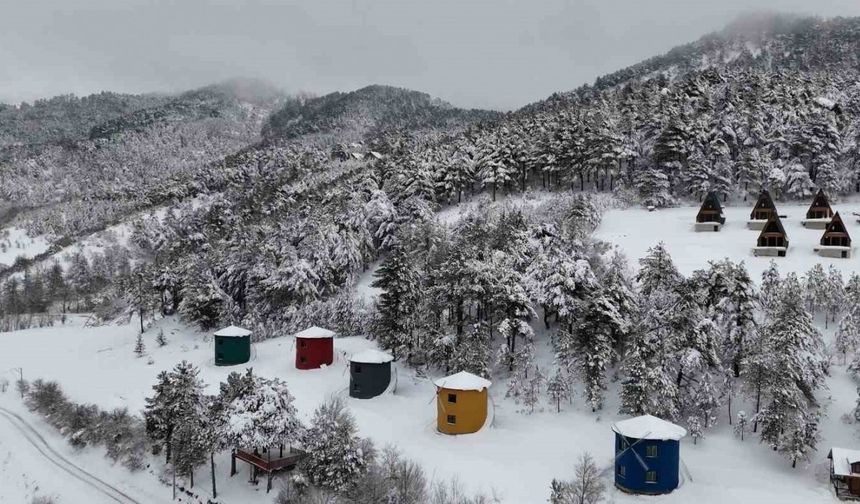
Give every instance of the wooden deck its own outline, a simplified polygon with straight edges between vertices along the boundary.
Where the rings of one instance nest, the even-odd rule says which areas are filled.
[[[256,482],[257,474],[261,472],[267,474],[267,493],[271,490],[273,476],[275,472],[294,469],[296,466],[307,454],[303,451],[292,447],[285,450],[275,449],[270,449],[268,454],[264,455],[260,455],[240,449],[234,449],[231,458],[231,477],[237,473],[236,464],[237,459],[245,462],[249,464],[251,469],[250,481]]]

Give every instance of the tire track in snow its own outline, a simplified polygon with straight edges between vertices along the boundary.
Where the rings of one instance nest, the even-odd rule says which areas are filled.
[[[27,422],[17,414],[0,406],[0,415],[4,418],[47,460],[76,479],[85,483],[110,499],[121,504],[142,504],[119,489],[109,484],[71,462],[53,449],[41,435]]]

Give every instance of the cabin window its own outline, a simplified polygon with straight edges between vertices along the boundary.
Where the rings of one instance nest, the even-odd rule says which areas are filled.
[[[300,363],[304,363],[306,362],[306,358],[303,356],[301,357],[300,358]]]
[[[657,483],[657,472],[655,471],[646,471],[645,476],[645,482],[648,483]]]
[[[299,347],[305,348],[303,347],[307,346],[305,344],[306,342],[304,340],[300,340],[299,343]]]
[[[362,369],[361,365],[357,364],[354,364],[354,372],[357,373],[361,373],[362,371]]]
[[[648,457],[652,458],[657,457],[658,449],[657,445],[648,445],[646,448],[646,457]]]
[[[456,424],[456,416],[454,415],[447,415],[447,423],[452,425]]]
[[[623,465],[619,464],[618,467],[618,476],[624,478],[622,477],[626,477],[626,467]]]
[[[456,394],[449,393],[448,396],[448,402],[451,403],[455,403],[457,402],[457,398]]]
[[[357,392],[360,391],[360,385],[358,383],[354,383],[353,386],[353,391]]]

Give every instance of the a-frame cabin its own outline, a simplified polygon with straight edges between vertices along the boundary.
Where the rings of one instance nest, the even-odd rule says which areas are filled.
[[[696,217],[695,231],[719,231],[725,222],[725,218],[723,212],[718,196],[713,192],[709,192],[705,198],[699,211]]]
[[[832,218],[834,214],[826,194],[820,189],[814,198],[806,214],[806,218],[802,222],[802,226],[814,229],[825,229]]]
[[[788,238],[779,216],[774,213],[767,222],[758,237],[756,246],[753,250],[755,256],[774,256],[783,257],[786,255],[789,244]]]
[[[814,249],[818,254],[825,257],[845,258],[849,258],[851,254],[851,239],[844,222],[837,211],[830,220],[820,241],[820,246]]]
[[[777,210],[772,198],[767,190],[762,190],[756,203],[750,214],[750,219],[747,225],[749,229],[759,230],[763,229],[772,215],[777,215]]]

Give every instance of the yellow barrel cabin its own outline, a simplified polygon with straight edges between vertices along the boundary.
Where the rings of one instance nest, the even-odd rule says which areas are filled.
[[[488,411],[488,390],[491,385],[490,381],[470,373],[464,371],[435,381],[437,389],[437,427],[439,432],[451,435],[473,433],[479,431],[486,423]]]

